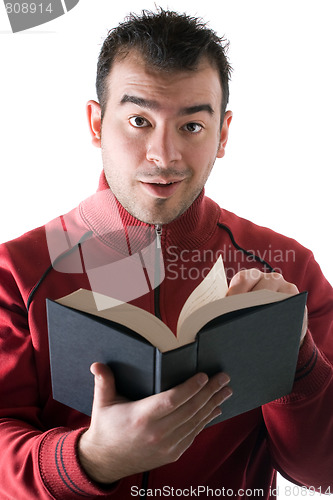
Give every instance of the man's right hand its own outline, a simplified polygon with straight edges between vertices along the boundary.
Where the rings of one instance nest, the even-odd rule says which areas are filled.
[[[182,384],[167,391],[133,402],[117,396],[113,374],[107,366],[100,363],[93,363],[91,370],[95,377],[95,387],[91,423],[90,427],[81,437],[79,444],[79,455],[80,461],[87,474],[94,480],[101,483],[112,483],[124,477],[149,470],[176,461],[186,450],[206,425],[221,413],[220,405],[233,393],[228,386],[229,378],[226,374],[220,373],[211,378],[202,373],[197,374]]]

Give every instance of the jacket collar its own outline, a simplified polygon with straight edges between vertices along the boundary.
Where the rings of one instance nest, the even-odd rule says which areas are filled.
[[[131,252],[133,253],[141,249],[146,238],[142,238],[143,233],[150,234],[150,238],[155,237],[157,227],[140,221],[127,212],[114,196],[109,187],[103,172],[100,178],[97,193],[80,204],[79,209],[81,217],[98,238],[108,245],[114,247],[117,241],[124,241],[124,232],[127,236],[130,232]],[[208,241],[216,229],[220,214],[220,206],[204,195],[204,189],[190,207],[179,217],[170,223],[162,226],[161,242],[163,248],[172,246],[174,252],[181,251],[185,249],[198,249]]]

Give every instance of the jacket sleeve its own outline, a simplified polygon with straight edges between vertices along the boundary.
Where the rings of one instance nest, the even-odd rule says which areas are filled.
[[[47,423],[50,417],[45,416],[43,406],[40,401],[40,385],[43,374],[39,369],[36,362],[36,354],[39,348],[38,343],[30,334],[25,304],[22,294],[22,288],[13,277],[23,271],[11,263],[6,249],[3,244],[0,248],[0,451],[0,498],[3,500],[16,498],[22,500],[41,500],[52,499],[63,500],[79,498],[112,498],[112,489],[103,489],[90,481],[80,466],[77,455],[77,444],[83,428],[72,430],[66,427],[54,428]]]
[[[292,394],[263,406],[263,414],[268,434],[268,440],[274,466],[284,477],[297,484],[317,489],[322,493],[333,493],[333,369],[332,365],[333,357],[333,289],[323,276],[319,267],[311,254],[305,267],[301,281],[298,285],[301,291],[308,290],[309,328],[303,344],[300,350]]]

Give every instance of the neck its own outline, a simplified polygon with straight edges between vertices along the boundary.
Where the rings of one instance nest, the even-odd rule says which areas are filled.
[[[219,207],[211,200],[204,195],[204,189],[188,209],[181,215],[169,223],[164,225],[156,224],[150,224],[140,221],[128,212],[115,197],[111,191],[103,174],[102,173],[97,193],[83,202],[80,206],[81,215],[90,228],[105,243],[113,247],[119,238],[124,238],[124,232],[131,235],[131,240],[136,239],[142,243],[142,237],[144,233],[156,235],[156,225],[162,233],[162,243],[176,247],[180,249],[187,248],[199,248],[205,240],[209,238],[216,226],[220,212]]]

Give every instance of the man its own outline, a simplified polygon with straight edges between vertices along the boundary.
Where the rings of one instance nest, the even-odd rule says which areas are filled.
[[[266,498],[272,495],[276,469],[298,484],[328,492],[332,486],[333,454],[331,445],[333,434],[332,402],[333,398],[332,364],[333,292],[310,252],[291,240],[239,218],[224,210],[204,196],[203,188],[216,159],[224,156],[232,114],[227,110],[229,67],[221,40],[197,20],[162,10],[155,14],[143,13],[141,17],[132,16],[109,34],[100,54],[97,81],[98,102],[89,101],[87,108],[93,144],[102,149],[104,173],[101,178],[98,192],[70,213],[1,247],[0,262],[1,377],[0,418],[0,491],[2,499],[130,498],[146,494],[188,496],[250,496],[258,492]],[[105,288],[158,315],[174,331],[179,312],[186,299],[202,278],[202,271],[207,268],[207,252],[217,256],[222,249],[229,278],[229,295],[264,288],[291,293],[308,290],[309,325],[305,316],[294,387],[290,395],[254,410],[205,429],[207,424],[223,411],[223,402],[233,394],[226,374],[220,373],[210,378],[200,373],[173,389],[135,402],[125,400],[116,390],[116,381],[108,368],[97,362],[90,367],[95,378],[95,393],[91,419],[53,400],[51,390],[45,300],[59,298],[79,288]],[[165,275],[144,291],[133,278],[122,265],[126,254],[132,257],[155,238],[164,255]],[[285,254],[292,249],[295,261],[280,262],[281,273],[267,271],[271,266],[260,258],[269,246]],[[94,272],[113,268],[117,270],[105,279]],[[192,269],[199,271],[193,280]]]

